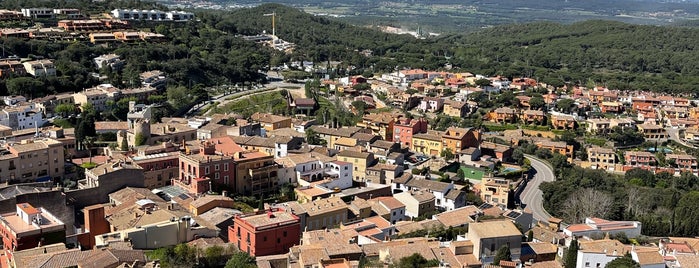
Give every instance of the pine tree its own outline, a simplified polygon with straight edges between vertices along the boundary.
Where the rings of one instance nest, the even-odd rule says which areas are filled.
[[[566,253],[565,258],[565,268],[574,268],[576,267],[577,259],[577,252],[579,248],[577,239],[573,239]]]
[[[120,148],[121,151],[128,151],[129,146],[128,144],[127,135],[125,134],[121,137],[123,137]]]
[[[494,257],[493,264],[495,265],[499,265],[500,263],[500,261],[511,261],[511,254],[510,250],[508,246],[504,245],[499,249]]]

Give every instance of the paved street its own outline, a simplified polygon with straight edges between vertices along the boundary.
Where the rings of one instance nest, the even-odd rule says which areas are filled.
[[[668,133],[669,139],[673,140],[679,143],[680,144],[690,148],[694,148],[696,149],[697,147],[682,140],[679,136],[680,129],[669,127],[665,129]]]
[[[530,156],[526,156],[530,161],[532,167],[536,172],[532,179],[529,182],[526,188],[521,192],[520,199],[523,204],[532,211],[535,220],[547,222],[551,215],[543,208],[543,202],[542,191],[538,188],[543,181],[550,182],[555,180],[555,176],[553,170],[545,163]]]

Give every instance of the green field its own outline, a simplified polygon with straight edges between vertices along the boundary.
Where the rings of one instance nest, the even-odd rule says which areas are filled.
[[[474,168],[463,166],[461,166],[461,170],[462,169],[464,173],[465,179],[476,180],[482,180],[482,179],[484,176],[484,171]]]

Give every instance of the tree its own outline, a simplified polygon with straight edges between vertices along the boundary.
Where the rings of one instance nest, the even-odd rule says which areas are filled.
[[[606,218],[612,211],[614,207],[614,200],[612,196],[606,193],[590,188],[586,188],[570,195],[566,201],[561,206],[561,212],[563,217],[567,222],[574,223],[582,223],[586,217],[593,217]]]
[[[606,265],[606,268],[640,268],[640,265],[632,259],[632,257],[630,253],[626,253],[623,257],[615,259],[610,262]]]
[[[572,99],[561,99],[556,103],[556,107],[560,110],[559,111],[566,113],[570,113],[573,109],[575,104],[575,101]]]
[[[74,104],[68,103],[62,103],[64,104],[60,104],[55,107],[54,111],[59,114],[63,117],[68,117],[66,116],[70,115],[74,114],[77,110]]]
[[[306,132],[306,140],[308,144],[315,145],[325,145],[326,143],[326,141],[324,139],[320,138],[319,134],[312,129],[307,129]]]
[[[504,245],[500,248],[499,248],[495,256],[494,257],[493,264],[495,265],[499,265],[500,263],[500,261],[511,261],[511,253],[509,247],[506,245]]]
[[[481,87],[491,86],[491,82],[490,80],[485,78],[483,78],[476,80],[475,83],[477,86],[483,88]]]
[[[579,248],[577,239],[573,238],[568,248],[564,257],[564,262],[565,268],[576,268],[577,260],[577,256]]]
[[[122,141],[120,145],[120,150],[123,151],[128,151],[129,149],[128,141],[127,136],[128,135],[124,132],[122,136]]]
[[[527,235],[527,242],[532,242],[534,238],[534,234],[533,230],[530,230]]]
[[[237,252],[233,254],[233,255],[226,263],[225,268],[253,268],[257,267],[256,262],[255,264],[255,259],[246,253],[244,252]]]
[[[142,133],[136,133],[134,139],[134,146],[138,146],[145,145],[149,137],[145,137]]]
[[[428,260],[424,257],[417,253],[415,253],[409,256],[401,258],[396,264],[391,267],[398,268],[420,268],[435,267],[439,265],[439,260]]]
[[[675,214],[674,218],[676,219],[674,235],[683,236],[693,236],[699,233],[699,213],[697,213],[696,204],[699,204],[699,191],[691,191],[683,196],[679,201],[675,210]]]
[[[451,148],[447,148],[443,150],[442,151],[440,154],[441,157],[445,158],[445,160],[450,161],[455,157],[454,153],[452,152]]]
[[[529,102],[530,106],[531,109],[536,110],[544,107],[545,103],[543,98],[538,96],[534,97],[532,97]]]

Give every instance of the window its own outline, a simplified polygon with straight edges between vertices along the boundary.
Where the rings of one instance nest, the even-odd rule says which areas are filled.
[[[277,238],[277,244],[280,244],[281,242],[280,238]]]
[[[209,169],[208,165],[206,168],[205,166],[205,174],[209,174],[210,169]]]
[[[590,267],[590,263],[589,262],[585,262],[585,267]]]
[[[217,164],[216,163],[215,168],[216,171],[220,170],[220,168],[219,164]]]
[[[268,241],[267,240],[267,236],[264,236],[263,239],[264,242]]]
[[[224,170],[224,171],[228,171],[229,168],[228,163],[224,163],[224,168],[223,166]]]
[[[283,236],[286,237],[287,237],[287,231],[283,231]]]

